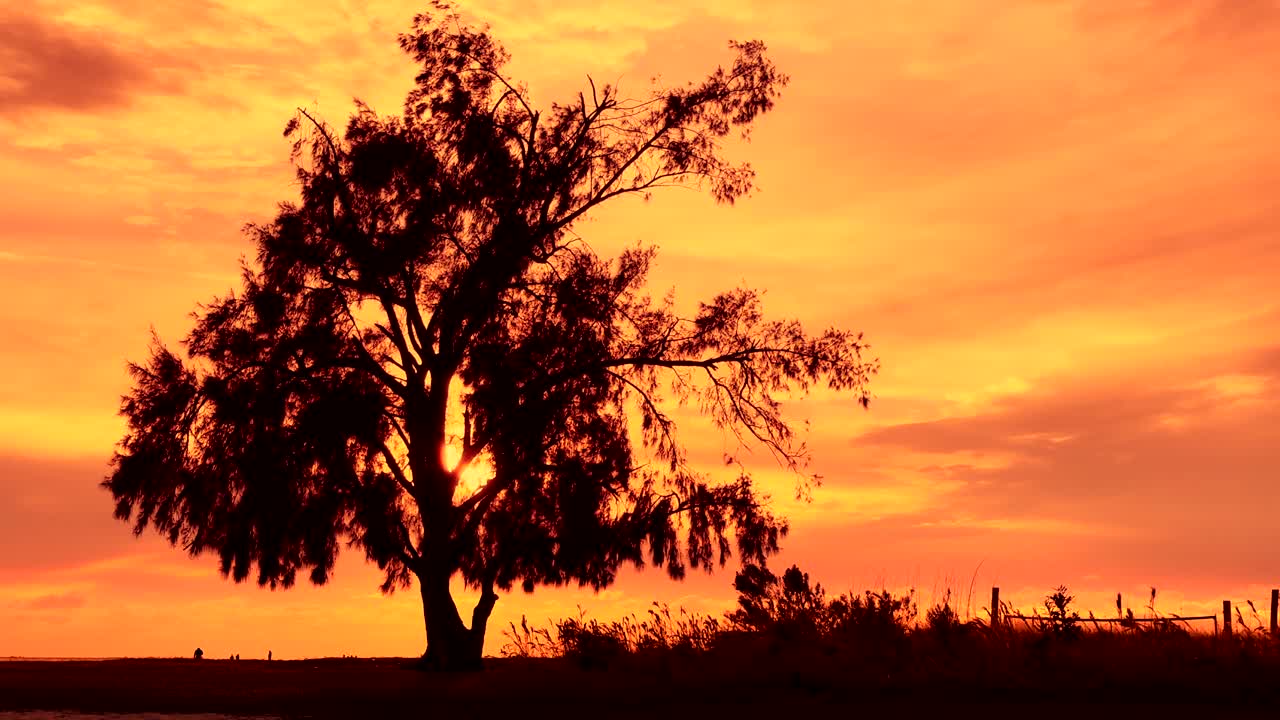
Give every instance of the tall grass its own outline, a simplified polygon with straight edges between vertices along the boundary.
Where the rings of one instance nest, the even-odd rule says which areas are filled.
[[[524,617],[518,625],[512,623],[504,633],[508,641],[502,650],[503,655],[510,657],[540,658],[561,657],[576,659],[587,665],[605,664],[608,660],[622,656],[664,651],[703,652],[708,651],[723,630],[722,623],[713,617],[689,613],[682,608],[673,613],[668,605],[655,602],[644,617],[629,615],[619,620],[604,622],[586,617],[581,607],[578,616],[557,621],[551,629],[530,626]]]

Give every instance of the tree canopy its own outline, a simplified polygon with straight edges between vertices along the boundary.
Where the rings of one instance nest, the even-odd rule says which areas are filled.
[[[302,571],[315,583],[325,583],[345,542],[382,568],[386,593],[418,582],[424,605],[428,663],[439,668],[475,665],[498,590],[570,583],[605,588],[624,564],[663,566],[672,577],[724,564],[734,552],[745,561],[764,561],[786,530],[739,467],[725,480],[691,467],[674,418],[675,408],[688,403],[746,444],[765,446],[787,467],[803,473],[808,453],[783,414],[782,398],[820,382],[866,405],[875,362],[864,361],[862,335],[835,328],[811,336],[797,322],[765,319],[758,292],[740,288],[709,298],[687,317],[678,313],[672,296],[654,298],[645,289],[654,249],[641,246],[604,258],[573,230],[576,223],[605,202],[675,184],[703,189],[728,204],[752,189],[753,170],[722,157],[723,139],[749,129],[787,83],[758,41],[730,43],[733,62],[684,87],[654,87],[638,100],[595,82],[569,101],[538,108],[526,87],[503,74],[508,55],[486,29],[472,25],[439,2],[399,40],[421,68],[400,116],[385,116],[360,103],[341,133],[305,110],[287,124],[301,190],[299,201],[281,204],[272,222],[247,226],[257,256],[245,262],[241,289],[200,309],[180,354],[156,340],[148,362],[130,365],[134,383],[121,408],[129,426],[107,481],[118,517],[157,531],[192,554],[215,553],[225,576],[288,588]],[[469,628],[463,623],[448,585],[457,575],[482,592]]]

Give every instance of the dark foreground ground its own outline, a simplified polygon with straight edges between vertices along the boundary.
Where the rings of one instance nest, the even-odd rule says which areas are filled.
[[[1097,720],[1101,718],[1280,718],[1280,703],[1271,695],[1180,693],[1174,688],[1063,687],[1054,689],[914,687],[859,689],[848,684],[817,682],[788,670],[784,662],[748,679],[737,673],[702,672],[673,664],[586,669],[562,660],[492,660],[484,673],[448,675],[422,673],[413,669],[411,661],[398,659],[285,661],[159,660],[0,662],[0,711],[71,710],[92,713],[217,713],[290,718],[437,717],[453,719],[490,717],[715,718],[772,718],[786,720],[885,713],[883,717],[1022,717]]]

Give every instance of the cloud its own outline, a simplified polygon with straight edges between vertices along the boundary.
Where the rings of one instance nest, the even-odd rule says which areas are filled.
[[[1253,581],[1268,549],[1280,541],[1270,510],[1280,502],[1272,471],[1280,441],[1280,403],[1274,399],[1280,373],[1263,374],[1246,358],[1243,371],[1157,381],[1135,377],[1048,384],[1036,391],[999,398],[972,416],[893,424],[854,437],[849,465],[898,468],[932,477],[937,492],[931,504],[910,514],[892,515],[853,531],[856,535],[878,537],[901,553],[899,542],[948,554],[965,547],[994,554],[1029,568],[1030,557],[1008,543],[1036,535],[1058,536],[1056,567],[1102,567],[1112,572],[1151,573]],[[984,467],[964,459],[995,457],[1005,461]]]
[[[1169,0],[1162,2],[1146,2],[1142,0],[1087,0],[1077,3],[1076,18],[1082,29],[1093,30],[1115,25],[1131,25],[1139,21],[1160,30],[1159,37],[1171,44],[1196,44],[1215,43],[1238,48],[1241,42],[1261,38],[1280,30],[1280,5],[1273,0]]]
[[[81,112],[90,112],[128,105],[138,93],[179,92],[182,86],[172,72],[176,64],[172,59],[149,51],[133,37],[128,44],[101,31],[75,27],[40,17],[9,15],[0,18],[0,108],[2,113],[12,115],[36,110],[57,109]]]
[[[812,403],[814,470],[827,478],[810,505],[790,501],[793,479],[770,466],[756,475],[794,522],[780,566],[797,561],[831,588],[924,566],[969,578],[976,565],[1018,584],[1150,582],[1218,596],[1229,576],[1253,580],[1275,562],[1274,479],[1280,349],[1257,346],[1280,330],[1275,294],[1277,204],[1259,190],[1280,182],[1273,128],[1276,3],[1257,0],[1075,0],[1020,4],[999,0],[906,0],[890,3],[658,0],[639,14],[629,2],[479,0],[469,3],[513,53],[512,71],[543,101],[577,90],[586,72],[642,93],[651,74],[683,83],[732,58],[724,40],[760,36],[792,83],[747,146],[728,149],[756,166],[763,191],[730,210],[692,193],[666,193],[578,228],[602,249],[646,239],[662,244],[655,291],[674,285],[683,303],[739,283],[767,287],[770,313],[865,330],[884,366],[870,413],[831,399]],[[0,200],[6,235],[0,251],[0,283],[21,299],[0,313],[0,585],[36,581],[12,607],[50,624],[60,615],[31,608],[88,598],[73,633],[41,635],[18,620],[31,653],[158,653],[219,637],[236,653],[270,636],[276,652],[418,652],[421,613],[414,593],[380,599],[377,570],[346,553],[334,585],[273,594],[220,580],[212,558],[188,559],[153,533],[134,540],[97,485],[121,427],[115,400],[128,385],[122,363],[144,351],[150,322],[170,340],[189,329],[188,310],[236,282],[236,255],[250,250],[236,228],[296,193],[279,128],[295,106],[315,107],[339,125],[353,94],[395,113],[415,70],[393,42],[416,9],[396,0],[318,3],[301,14],[289,3],[28,0],[23,15],[0,13],[0,176],[10,179]],[[642,611],[654,597],[731,605],[730,572],[677,585],[654,571],[627,574],[611,595],[564,589],[502,600],[489,647],[502,645],[497,629],[526,612],[539,621],[581,602],[593,612]],[[689,431],[691,451],[715,468],[722,439]]]
[[[112,502],[108,493],[98,487],[106,472],[108,458],[84,460],[27,457],[10,454],[0,454],[0,526],[0,577],[23,576],[32,572],[74,566],[106,558],[130,549],[134,540],[128,526],[112,517]]]
[[[65,594],[44,595],[25,603],[25,609],[43,611],[71,610],[83,607],[87,603],[84,595],[76,593],[63,593]]]

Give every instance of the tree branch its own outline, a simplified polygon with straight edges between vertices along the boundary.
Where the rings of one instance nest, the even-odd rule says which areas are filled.
[[[384,442],[380,444],[380,451],[386,463],[400,486],[412,497],[416,500],[416,487],[412,481],[408,479],[396,458],[390,448]]]

